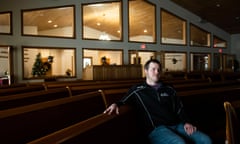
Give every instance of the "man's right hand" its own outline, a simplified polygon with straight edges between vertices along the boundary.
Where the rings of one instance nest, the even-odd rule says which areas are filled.
[[[110,105],[104,112],[105,114],[112,115],[110,114],[114,113],[118,115],[119,113],[119,109],[117,105],[117,104],[114,103]]]

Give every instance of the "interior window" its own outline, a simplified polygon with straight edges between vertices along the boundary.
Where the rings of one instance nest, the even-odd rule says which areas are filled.
[[[164,56],[163,60],[164,58],[163,71],[166,72],[178,72],[176,71],[185,72],[187,69],[187,58],[186,53],[178,52],[164,52],[164,55],[163,58]]]
[[[168,44],[186,45],[186,21],[164,10],[161,10],[161,43]]]
[[[22,76],[26,79],[38,78],[55,77],[76,77],[76,52],[75,48],[58,48],[30,47],[23,47],[23,60],[24,58],[23,65],[23,72],[24,76]]]
[[[190,24],[190,45],[193,46],[208,47],[210,47],[210,33],[192,24]]]
[[[41,36],[54,37],[62,37],[73,38],[75,37],[74,14],[74,6],[64,6],[66,7],[49,8],[30,10],[23,10],[22,13],[22,21],[23,25],[22,30],[23,35]]]
[[[0,46],[0,78],[1,80],[6,82],[6,84],[11,84],[11,76],[13,76],[12,61],[12,47],[10,46]]]
[[[11,19],[12,13],[10,12],[4,12],[0,13],[0,34],[12,34],[12,23]]]
[[[207,53],[193,53],[189,54],[191,55],[191,71],[210,71],[211,69],[211,64],[210,66],[211,58],[210,60],[211,56],[211,55]]]
[[[156,32],[155,27],[156,22],[155,13],[156,6],[146,1],[142,0],[141,1],[137,0],[129,0],[129,41],[142,42],[149,42],[151,43],[156,42]]]
[[[113,50],[95,49],[90,49],[84,48],[83,52],[83,56],[84,60],[83,62],[87,62],[88,63],[83,63],[83,66],[97,65],[101,65],[105,64],[110,65],[122,65],[123,51],[121,50]],[[91,59],[91,63],[90,61]]]
[[[106,2],[104,3],[85,4],[82,6],[83,12],[82,11],[83,23],[83,38],[85,39],[106,40],[122,40],[122,23],[121,6],[121,2]]]
[[[213,39],[213,47],[216,48],[226,48],[227,46],[227,42],[224,40],[216,36],[214,36]]]

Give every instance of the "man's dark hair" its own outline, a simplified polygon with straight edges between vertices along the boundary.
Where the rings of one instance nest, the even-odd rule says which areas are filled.
[[[148,70],[150,62],[151,63],[157,63],[159,65],[160,69],[161,72],[161,63],[156,59],[151,59],[147,61],[144,66],[144,69]]]

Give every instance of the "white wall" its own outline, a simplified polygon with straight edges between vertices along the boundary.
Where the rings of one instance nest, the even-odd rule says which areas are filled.
[[[123,63],[126,64],[128,63],[128,50],[140,50],[141,43],[128,43],[128,25],[127,0],[123,0],[123,19],[124,17],[123,26],[123,42],[109,41],[96,41],[82,40],[81,29],[82,31],[81,10],[81,4],[84,3],[101,2],[102,0],[82,0],[84,1],[76,0],[37,0],[39,1],[31,0],[21,0],[21,2],[18,0],[1,0],[0,5],[0,12],[12,11],[13,27],[13,35],[0,35],[0,45],[10,45],[14,47],[14,70],[16,81],[20,82],[24,80],[22,80],[22,51],[21,46],[35,46],[58,47],[67,47],[76,48],[77,77],[78,79],[82,78],[82,48],[91,48],[112,49],[114,48],[119,49],[123,49]],[[41,8],[48,7],[63,6],[64,5],[75,5],[76,16],[76,39],[50,38],[22,36],[21,31],[21,10],[28,9]],[[156,4],[156,20],[157,40],[156,44],[146,44],[147,48],[144,50],[157,51],[183,51],[188,53],[193,52],[202,52],[209,53],[213,54],[218,52],[218,49],[183,46],[169,45],[160,45],[160,9],[163,8],[184,19],[187,20],[187,26],[189,27],[190,22],[194,24],[227,41],[228,45],[228,49],[223,49],[223,53],[228,53],[239,54],[239,42],[236,40],[240,38],[238,35],[230,37],[231,35],[212,24],[208,23],[200,23],[200,19],[199,17],[180,7],[168,0],[148,0],[151,2]],[[231,50],[232,46],[231,41],[234,46],[234,50]],[[105,1],[111,1],[113,0],[103,0]],[[187,41],[189,38],[188,34]],[[189,33],[189,30],[186,32]],[[190,62],[187,63],[190,65]]]

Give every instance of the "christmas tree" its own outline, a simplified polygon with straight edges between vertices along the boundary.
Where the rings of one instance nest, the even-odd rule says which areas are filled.
[[[48,69],[44,68],[44,65],[41,59],[41,53],[39,53],[36,55],[36,59],[32,69],[32,75],[35,76],[39,76],[46,75],[46,73]]]

